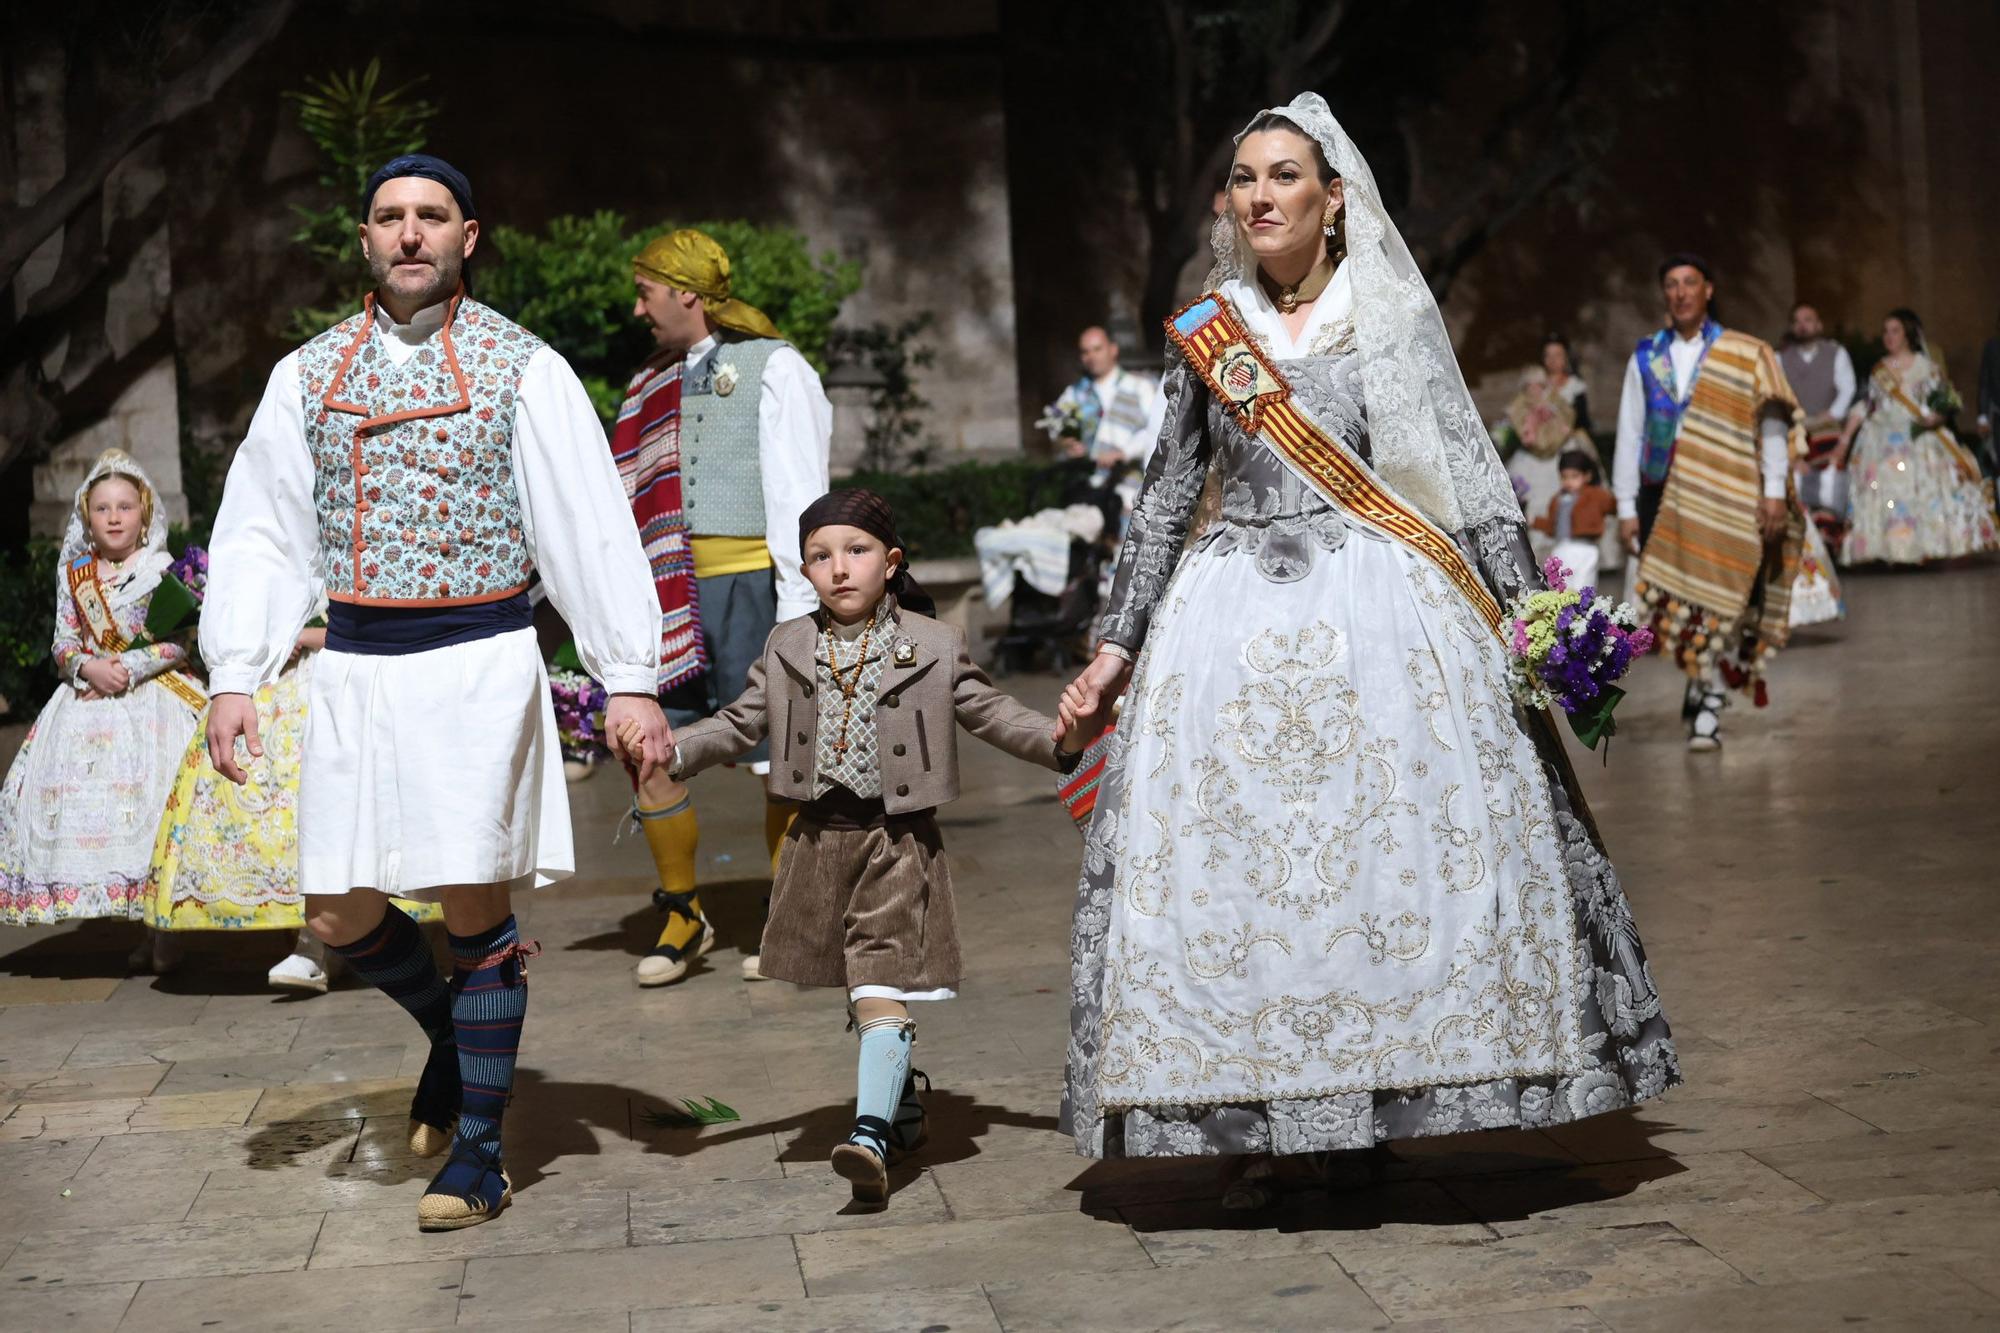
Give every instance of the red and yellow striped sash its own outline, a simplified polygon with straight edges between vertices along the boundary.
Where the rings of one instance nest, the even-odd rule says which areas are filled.
[[[1291,388],[1244,328],[1225,299],[1211,292],[1185,307],[1166,323],[1167,333],[1205,383],[1248,433],[1275,448],[1319,493],[1347,513],[1405,545],[1441,571],[1497,636],[1501,633],[1502,612],[1498,603],[1451,538],[1383,486],[1370,470],[1293,404]]]
[[[122,631],[109,605],[108,597],[98,576],[96,557],[86,555],[70,562],[64,572],[79,617],[94,643],[105,653],[116,655],[128,650],[133,643]],[[196,685],[173,668],[151,678],[196,711],[206,708],[207,697]]]

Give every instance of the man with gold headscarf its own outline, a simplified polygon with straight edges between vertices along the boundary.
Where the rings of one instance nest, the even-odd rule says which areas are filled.
[[[634,259],[635,317],[649,325],[659,349],[632,377],[612,445],[654,567],[662,610],[661,701],[672,725],[681,726],[714,712],[738,696],[774,624],[810,613],[819,603],[802,569],[796,526],[803,509],[828,489],[832,409],[814,369],[761,312],[731,294],[731,261],[718,242],[699,230],[680,229],[650,242]],[[697,818],[686,786],[657,773],[638,787],[634,809],[656,863],[661,885],[655,899],[667,915],[657,944],[635,971],[641,986],[667,985],[685,976],[690,961],[712,949],[715,937],[696,896]],[[766,810],[767,843],[774,860],[791,811],[773,803]],[[759,775],[769,771],[768,749],[761,745],[745,759]],[[744,961],[745,977],[757,978],[755,953]]]

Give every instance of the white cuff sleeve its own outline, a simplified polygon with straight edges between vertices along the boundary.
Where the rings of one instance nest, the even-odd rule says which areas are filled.
[[[1784,418],[1766,415],[1760,423],[1760,460],[1763,483],[1763,497],[1769,499],[1784,499],[1787,495],[1790,464],[1789,447],[1789,421]]]
[[[606,665],[600,680],[608,694],[626,694],[656,697],[658,692],[657,670],[640,667]]]

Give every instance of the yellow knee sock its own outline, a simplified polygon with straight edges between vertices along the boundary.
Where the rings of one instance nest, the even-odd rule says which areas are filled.
[[[663,892],[686,904],[687,915],[670,910],[657,944],[682,950],[699,930],[700,909],[696,892],[696,855],[699,838],[698,820],[690,799],[685,798],[676,805],[660,811],[635,807],[635,814],[649,846]]]
[[[764,822],[772,873],[775,878],[786,834],[796,818],[798,807],[792,802],[767,801]]]

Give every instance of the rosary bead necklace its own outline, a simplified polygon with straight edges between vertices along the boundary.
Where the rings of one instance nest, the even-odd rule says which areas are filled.
[[[841,666],[838,653],[838,642],[830,615],[824,631],[830,676],[845,701],[838,735],[832,746],[835,756],[844,756],[849,746],[848,736],[854,705],[867,655],[870,640],[877,626],[877,612],[871,612],[858,642],[857,656],[850,666]]]

